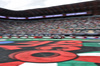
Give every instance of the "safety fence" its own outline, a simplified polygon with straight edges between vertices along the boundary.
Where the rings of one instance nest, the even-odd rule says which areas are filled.
[[[100,39],[100,36],[61,36],[57,37],[51,36],[0,36],[0,38],[9,38],[7,39],[12,38],[23,38],[21,39],[25,38],[29,38],[33,39],[31,38],[36,39],[34,38],[43,39],[41,38],[48,39],[53,39],[51,38],[58,39],[65,39],[63,38],[70,39]]]

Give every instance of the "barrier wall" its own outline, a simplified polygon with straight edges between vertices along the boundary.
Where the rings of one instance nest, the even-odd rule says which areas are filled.
[[[7,39],[12,38],[23,38],[21,39],[26,38],[31,38],[35,39],[36,38],[40,39],[44,38],[45,39],[50,39],[55,37],[51,37],[39,36],[21,36],[23,37],[16,36],[12,37],[14,36],[0,36],[0,38],[9,38]],[[65,37],[63,36],[59,39],[64,39],[62,38],[69,39],[100,39],[100,36],[69,36]]]

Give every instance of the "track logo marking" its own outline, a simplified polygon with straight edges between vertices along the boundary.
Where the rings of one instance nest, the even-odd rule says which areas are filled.
[[[11,66],[11,65],[16,66],[22,64],[25,62],[29,62],[42,63],[51,63],[60,62],[72,60],[81,61],[89,62],[100,63],[100,56],[85,56],[85,55],[83,56],[74,52],[79,51],[84,51],[84,48],[82,44],[82,41],[77,41],[74,40],[70,41],[32,41],[22,42],[18,43],[17,41],[14,45],[14,43],[12,44],[13,43],[9,44],[1,44],[0,47],[1,48],[7,52],[8,52],[7,57],[12,61],[5,61],[5,59],[3,63],[0,63],[0,66],[8,66],[6,65]],[[96,60],[91,60],[94,59]]]
[[[29,62],[44,63],[46,63],[59,62],[72,60],[78,57],[75,53],[70,52],[68,51],[80,50],[82,46],[82,42],[80,41],[59,41],[55,43],[50,43],[53,41],[45,41],[41,42],[37,41],[28,41],[30,42],[20,43],[16,43],[19,44],[25,44],[22,46],[18,45],[17,47],[17,44],[15,48],[15,46],[12,46],[14,50],[17,49],[22,49],[19,47],[35,47],[35,50],[23,51],[13,53],[9,55],[10,58],[15,59],[22,61]],[[41,55],[37,57],[38,54],[39,54]],[[51,56],[47,56],[47,54],[49,55]],[[7,47],[6,49],[8,49]],[[48,43],[50,44],[47,44]]]

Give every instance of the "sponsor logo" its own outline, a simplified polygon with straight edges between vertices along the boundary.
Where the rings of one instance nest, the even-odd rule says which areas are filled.
[[[0,56],[1,57],[2,57],[1,61],[2,60],[0,64],[2,65],[3,63],[3,66],[6,66],[7,63],[8,65],[9,66],[9,64],[13,64],[17,65],[15,64],[19,65],[25,62],[29,62],[42,63],[49,63],[60,62],[74,60],[79,61],[92,62],[96,63],[100,63],[100,56],[85,56],[77,53],[82,52],[86,52],[87,47],[85,47],[82,45],[82,41],[68,40],[70,41],[66,40],[68,41],[33,41],[21,42],[17,42],[9,44],[6,45],[5,43],[4,45],[2,44],[1,43],[0,48],[3,48],[0,50],[2,50],[5,56],[5,57],[1,55]],[[89,51],[93,51],[93,49],[91,50],[87,50]],[[3,60],[6,59],[8,60]],[[96,60],[91,60],[94,59]]]

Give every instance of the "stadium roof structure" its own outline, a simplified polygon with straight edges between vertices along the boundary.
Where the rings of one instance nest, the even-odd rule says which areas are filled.
[[[28,17],[37,16],[50,15],[58,14],[67,13],[72,13],[79,12],[90,11],[99,10],[100,12],[100,1],[90,1],[88,2],[84,2],[71,4],[58,6],[51,7],[45,8],[32,9],[28,10],[18,11],[9,10],[1,8],[0,9],[0,15],[3,16],[7,16],[10,17],[8,16],[13,17]]]

